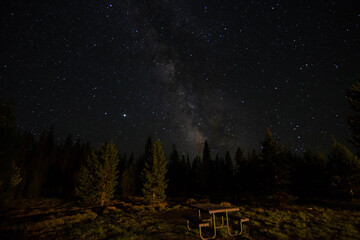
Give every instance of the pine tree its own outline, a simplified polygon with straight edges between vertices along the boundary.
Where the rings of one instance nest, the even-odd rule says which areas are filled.
[[[275,170],[277,153],[278,149],[278,145],[277,141],[274,140],[273,135],[270,130],[269,128],[266,129],[266,133],[265,140],[261,143],[262,145],[261,157],[262,177],[263,177],[262,182],[263,190],[270,192],[274,191],[275,189],[274,190],[276,183],[276,175]]]
[[[234,169],[232,160],[229,151],[227,151],[225,155],[224,164],[224,180],[225,184],[224,187],[228,194],[233,189],[234,185]]]
[[[193,160],[191,166],[191,188],[192,192],[198,194],[200,190],[200,189],[202,189],[201,183],[202,185],[202,180],[201,173],[202,175],[201,168],[201,158],[198,156],[196,156]]]
[[[211,158],[210,149],[210,148],[207,141],[204,142],[203,154],[201,164],[201,186],[203,190],[204,190],[206,194],[209,194],[212,189],[211,190],[210,186],[214,182],[212,178],[213,168],[213,163]]]
[[[178,194],[183,183],[182,184],[183,171],[180,160],[178,152],[174,143],[172,147],[172,152],[169,157],[168,173],[169,185],[168,189],[171,194],[174,195]]]
[[[139,157],[136,162],[135,165],[136,185],[136,189],[135,194],[137,194],[141,195],[142,193],[142,189],[145,179],[143,179],[143,175],[142,173],[145,166],[145,162],[154,154],[152,152],[153,148],[153,144],[151,136],[149,136],[146,142],[144,151],[144,155]]]
[[[262,143],[262,148],[261,159],[263,180],[262,185],[265,192],[272,194],[276,192],[286,192],[289,182],[289,168],[290,170],[289,161],[286,161],[291,158],[291,154],[283,147],[279,147],[277,141],[273,137],[273,135],[268,127],[266,130],[266,135],[265,139]]]
[[[99,148],[88,156],[86,164],[82,166],[79,175],[79,185],[77,189],[77,195],[81,198],[86,202],[90,203],[99,204],[102,206],[110,200],[113,196],[117,183],[117,175],[118,173],[116,169],[119,160],[118,153],[113,142],[107,144],[105,143],[101,144]]]
[[[127,168],[123,171],[121,181],[121,186],[122,194],[125,196],[130,196],[134,194],[136,189],[136,178],[135,173],[134,158],[132,153],[129,159]]]
[[[326,182],[327,176],[326,172],[327,160],[325,156],[321,152],[317,151],[314,154],[311,150],[304,151],[303,157],[297,157],[293,159],[293,165],[291,177],[292,192],[296,195],[300,197],[315,197],[324,196],[326,188]]]
[[[250,180],[247,177],[248,171],[247,167],[248,168],[244,154],[240,147],[238,147],[235,153],[234,162],[235,160],[235,169],[234,171],[235,179],[234,183],[237,189],[242,191],[244,190],[244,186],[246,186],[249,184],[245,183]]]
[[[242,151],[239,146],[236,151],[234,159],[235,163],[235,174],[237,178],[239,177],[242,170],[242,168],[245,164],[245,159],[243,151]]]
[[[334,139],[329,157],[329,165],[332,178],[331,181],[331,185],[335,193],[336,194],[347,199],[351,199],[355,193],[360,193],[360,159],[349,150],[346,146],[341,144]]]
[[[16,186],[20,183],[22,179],[20,175],[20,168],[16,165],[17,152],[20,145],[20,137],[17,130],[16,125],[14,114],[14,106],[9,103],[4,103],[0,102],[0,204],[4,203],[9,200],[13,197],[14,190]]]
[[[357,81],[357,82],[353,84],[351,88],[348,92],[347,95],[347,99],[351,106],[355,111],[358,114],[350,115],[348,117],[348,122],[353,133],[353,138],[351,141],[356,148],[359,153],[360,151],[360,101],[360,81]]]
[[[167,185],[168,180],[166,179],[167,167],[166,168],[167,163],[166,158],[162,149],[160,141],[156,141],[153,145],[152,150],[152,155],[146,159],[145,166],[143,170],[142,174],[144,181],[142,191],[144,195],[144,199],[146,203],[151,204],[164,202],[166,198],[166,194],[165,192]]]
[[[43,187],[45,183],[45,175],[47,170],[48,164],[45,157],[46,134],[46,131],[43,131],[40,136],[38,142],[34,145],[31,156],[29,160],[29,164],[27,170],[29,173],[29,179],[27,189],[27,195],[33,197],[37,197],[41,196]]]

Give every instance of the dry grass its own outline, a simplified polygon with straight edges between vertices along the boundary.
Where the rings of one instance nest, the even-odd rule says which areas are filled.
[[[27,201],[21,201],[0,215],[0,239],[17,239],[18,234],[27,237],[38,239],[160,239],[199,239],[197,233],[187,231],[185,221],[180,215],[184,212],[194,211],[184,205],[175,203],[171,205],[142,205],[140,199],[121,201],[113,201],[111,205],[103,208],[79,205],[73,202],[66,202],[55,199],[31,199]],[[302,206],[292,205],[279,208],[254,205],[242,205],[240,209],[239,215],[250,218],[250,222],[245,224],[244,235],[242,239],[342,239],[357,239],[360,234],[360,210],[351,210],[313,206]],[[219,231],[217,239],[228,239],[226,231]],[[226,206],[233,205],[229,202],[222,202],[221,205]],[[234,231],[239,226],[234,223]]]

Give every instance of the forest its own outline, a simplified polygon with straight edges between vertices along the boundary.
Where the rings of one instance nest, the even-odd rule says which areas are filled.
[[[319,151],[313,152],[307,151],[302,155],[296,155],[277,143],[270,130],[266,130],[260,153],[255,150],[245,154],[239,146],[233,156],[228,150],[224,156],[211,156],[209,144],[205,141],[203,149],[203,155],[190,159],[189,155],[181,155],[177,150],[175,144],[168,156],[166,178],[168,180],[167,195],[173,197],[189,197],[195,194],[207,196],[223,196],[240,197],[237,195],[272,196],[281,193],[283,197],[296,198],[314,198],[319,197],[349,200],[359,196],[359,158],[344,145],[334,140],[331,146],[330,154],[326,156]],[[6,136],[4,151],[16,150],[11,154],[15,160],[12,164],[2,168],[3,176],[11,171],[13,175],[9,181],[16,183],[16,187],[11,191],[11,198],[31,198],[42,197],[77,198],[76,188],[79,184],[79,174],[82,166],[87,164],[87,160],[92,151],[89,142],[83,143],[78,140],[73,140],[70,134],[64,143],[57,143],[54,138],[53,129],[42,133],[37,141],[29,132],[22,135]],[[135,160],[133,154],[118,153],[116,169],[118,183],[115,189],[115,195],[142,195],[142,173],[146,161],[152,154],[153,140],[149,137],[146,142],[143,154]],[[4,197],[6,189],[3,185]]]
[[[14,112],[14,105],[10,103],[1,103],[1,143],[0,194],[2,218],[9,217],[9,209],[18,208],[15,203],[26,200],[30,202],[34,199],[56,199],[82,206],[109,206],[117,200],[123,200],[121,207],[126,208],[124,201],[130,201],[132,207],[139,200],[142,211],[152,205],[157,210],[171,206],[178,206],[187,202],[202,200],[217,202],[226,201],[236,204],[247,204],[255,199],[256,204],[265,205],[269,204],[279,211],[279,206],[297,206],[310,202],[322,205],[329,203],[357,203],[360,196],[360,161],[357,154],[352,153],[346,146],[334,139],[327,156],[320,152],[305,151],[302,155],[293,153],[275,139],[270,129],[264,129],[264,136],[260,149],[245,153],[239,146],[234,154],[227,151],[224,156],[211,155],[210,143],[204,142],[202,155],[191,159],[188,154],[180,154],[174,144],[170,153],[163,153],[161,142],[155,141],[150,137],[145,141],[143,153],[135,159],[134,154],[119,153],[112,141],[102,144],[94,150],[88,142],[82,142],[69,135],[64,143],[56,141],[53,128],[43,132],[38,138],[27,132],[21,133],[17,128]],[[352,142],[357,150],[360,142],[359,115],[350,115],[349,124],[354,133]],[[360,111],[360,83],[356,83],[348,94],[348,101],[356,111]],[[251,235],[251,229],[246,237],[254,239],[261,235]],[[354,224],[352,232],[359,232],[359,226]],[[102,238],[97,232],[92,238]],[[278,236],[274,239],[286,239]]]

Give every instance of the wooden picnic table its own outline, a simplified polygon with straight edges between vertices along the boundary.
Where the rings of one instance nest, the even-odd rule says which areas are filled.
[[[239,207],[231,206],[223,206],[215,204],[206,203],[202,204],[194,204],[189,206],[198,210],[199,218],[197,224],[201,222],[202,225],[199,224],[199,231],[201,239],[205,240],[210,239],[214,239],[216,236],[216,232],[218,228],[227,228],[228,233],[230,236],[234,236],[241,235],[243,230],[242,225],[243,222],[249,221],[249,218],[241,218],[235,215],[228,214],[231,212],[235,212],[239,211]],[[229,218],[232,218],[236,220],[239,220],[240,224],[240,228],[241,228],[239,233],[232,234],[230,231]],[[202,236],[201,227],[212,227],[214,232],[213,236],[206,238]],[[221,225],[217,225],[216,219],[216,215],[220,215],[221,219]],[[210,218],[203,218],[204,214],[210,215]],[[189,225],[189,221],[191,218],[186,219],[188,224],[188,229],[190,229]]]

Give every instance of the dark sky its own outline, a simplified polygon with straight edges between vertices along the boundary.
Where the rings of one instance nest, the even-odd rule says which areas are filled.
[[[121,152],[134,151],[137,156],[142,153],[146,139],[149,135],[162,141],[167,153],[174,142],[181,152],[188,152],[193,156],[201,152],[203,143],[206,138],[214,152],[234,151],[238,145],[244,150],[258,149],[268,126],[281,143],[293,151],[301,152],[306,149],[328,151],[333,137],[349,146],[347,139],[350,135],[346,115],[352,112],[345,98],[346,92],[353,82],[360,79],[360,9],[358,0],[316,1],[224,1],[177,0],[59,1],[21,0],[15,1],[1,1],[1,28],[0,97],[3,101],[13,100],[17,106],[17,117],[20,129],[39,135],[44,130],[54,126],[56,136],[63,140],[69,133],[83,140],[90,140],[93,146],[113,139]]]

